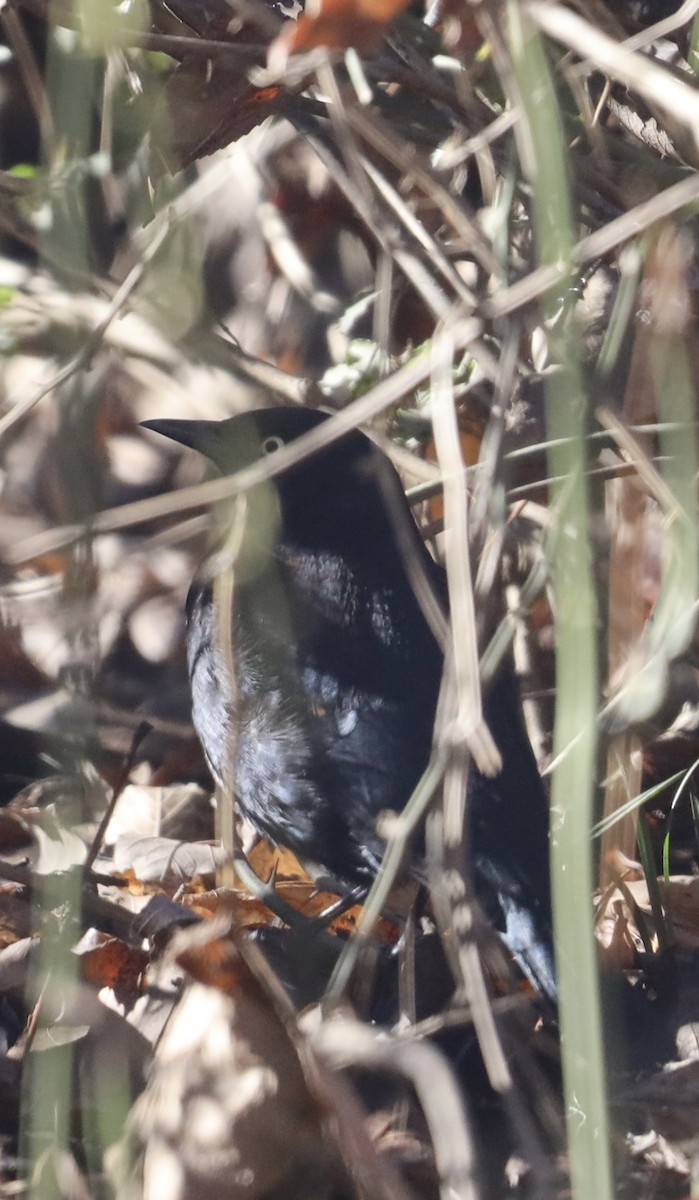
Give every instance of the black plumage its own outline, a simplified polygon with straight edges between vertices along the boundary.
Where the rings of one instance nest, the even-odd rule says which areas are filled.
[[[206,563],[188,597],[188,658],[195,724],[214,777],[232,782],[240,809],[258,831],[346,883],[372,882],[384,849],[374,825],[382,809],[402,810],[428,761],[444,658],[415,595],[406,560],[411,555],[446,606],[445,572],[428,553],[409,512],[398,476],[386,456],[362,433],[355,431],[248,493],[245,529],[235,561],[231,647],[234,679],[230,677],[214,610],[216,584]],[[548,818],[546,800],[523,724],[515,677],[506,665],[488,690],[483,711],[502,756],[503,770],[495,779],[470,771],[469,805],[475,873],[485,905],[526,973],[551,997],[554,991],[548,864]],[[145,422],[146,427],[203,452],[224,475],[240,470],[326,420],[324,413],[273,407],[218,422],[166,420]]]

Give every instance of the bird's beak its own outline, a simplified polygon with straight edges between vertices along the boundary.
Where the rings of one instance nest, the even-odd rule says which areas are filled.
[[[141,422],[142,427],[160,434],[197,451],[216,462],[219,457],[221,437],[220,432],[220,422],[201,420],[159,419]]]

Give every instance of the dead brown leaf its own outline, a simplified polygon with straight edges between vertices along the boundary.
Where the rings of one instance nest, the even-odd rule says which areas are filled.
[[[295,24],[286,26],[270,48],[270,68],[275,71],[281,70],[290,55],[323,46],[329,49],[344,50],[350,48],[367,53],[375,50],[393,21],[408,5],[408,0],[318,0],[314,5],[309,4]]]
[[[108,1162],[118,1200],[162,1200],[164,1179],[178,1181],[175,1190],[167,1193],[183,1196],[206,1196],[208,1200],[259,1200],[273,1194],[281,1200],[306,1200],[333,1195],[331,1180],[341,1172],[334,1149],[324,1135],[319,1111],[308,1090],[295,1049],[275,1011],[254,985],[239,985],[231,996],[197,982],[187,989],[158,1046],[148,1086],[132,1110],[125,1138]],[[232,966],[237,953],[229,942],[227,952]]]
[[[150,957],[144,952],[130,947],[118,939],[97,934],[91,940],[97,943],[78,950],[82,974],[85,981],[91,983],[98,988],[107,987],[113,989],[118,1002],[132,1006],[141,994],[142,990],[141,981]]]

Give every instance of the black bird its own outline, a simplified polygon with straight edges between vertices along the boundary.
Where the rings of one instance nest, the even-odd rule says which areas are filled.
[[[378,871],[384,846],[374,827],[382,809],[402,810],[427,763],[444,659],[410,583],[406,557],[413,556],[446,606],[445,576],[424,545],[406,503],[399,477],[386,456],[362,433],[354,431],[247,494],[248,514],[235,565],[231,640],[234,677],[231,681],[217,630],[211,565],[195,579],[188,597],[188,659],[195,725],[215,779],[232,781],[241,811],[259,832],[348,884],[370,883]],[[485,905],[526,974],[551,998],[555,996],[548,866],[548,816],[546,799],[523,723],[517,686],[511,667],[505,665],[484,698],[484,714],[502,756],[502,773],[490,779],[471,768],[469,787],[471,838],[477,882]],[[155,420],[144,426],[204,453],[224,475],[248,466],[328,419],[318,411],[272,407],[220,421]]]

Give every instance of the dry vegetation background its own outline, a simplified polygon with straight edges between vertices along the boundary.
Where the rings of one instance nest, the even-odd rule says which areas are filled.
[[[636,0],[590,3],[325,0],[311,9],[269,0],[7,0],[0,9],[0,696],[0,1196],[314,1200],[502,1197],[689,1197],[699,1188],[698,830],[699,688],[694,627],[699,579],[696,428],[699,159],[699,4]],[[429,906],[411,918],[399,951],[392,922],[378,922],[369,947],[355,935],[359,909],[338,914],[289,858],[259,844],[248,857],[278,915],[234,878],[219,842],[208,777],[191,727],[182,642],[186,589],[206,544],[209,498],[197,456],[146,437],[137,422],[158,416],[219,418],[270,402],[324,407],[372,430],[398,467],[437,554],[444,520],[468,506],[479,642],[485,665],[513,640],[532,743],[551,787],[553,879],[561,996],[559,1022],[521,984],[473,965],[458,895],[440,925],[448,943],[465,951],[446,963]],[[454,604],[454,626],[469,620],[467,603]]]

